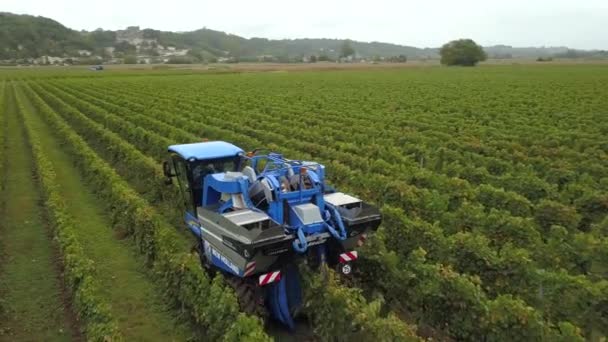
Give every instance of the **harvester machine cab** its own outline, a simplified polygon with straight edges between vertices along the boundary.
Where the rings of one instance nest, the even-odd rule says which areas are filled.
[[[358,258],[355,248],[363,243],[367,234],[379,226],[382,217],[377,209],[352,196],[336,191],[325,184],[325,167],[318,163],[287,159],[277,153],[246,152],[227,142],[215,141],[169,146],[170,160],[164,163],[163,168],[169,183],[177,179],[185,209],[184,220],[198,242],[201,261],[206,268],[223,271],[237,290],[241,306],[250,312],[255,305],[249,302],[254,297],[257,304],[264,305],[274,318],[291,328],[295,325],[293,319],[302,302],[297,262],[305,261],[314,266],[327,264],[348,275],[352,269],[352,262]]]

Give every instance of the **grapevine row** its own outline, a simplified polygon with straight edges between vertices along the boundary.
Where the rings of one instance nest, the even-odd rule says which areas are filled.
[[[488,159],[493,163],[480,162],[482,166],[502,174],[512,171],[517,164],[509,165],[489,155],[501,157],[513,155],[512,153],[500,153],[501,151],[489,150],[482,146],[483,150],[478,147],[470,147],[452,139],[450,135],[438,132],[443,129],[450,130],[450,126],[442,127],[440,122],[432,122],[433,126],[421,127],[425,129],[424,135],[420,135],[423,141],[409,135],[411,127],[417,127],[421,123],[408,119],[399,118],[399,114],[403,117],[402,113],[384,118],[388,122],[393,123],[396,119],[398,124],[392,124],[385,127],[375,127],[370,131],[369,126],[364,122],[365,118],[358,120],[353,119],[357,112],[352,113],[347,117],[338,113],[321,112],[324,119],[323,125],[314,124],[315,116],[302,115],[302,108],[287,109],[291,104],[282,102],[276,105],[268,107],[268,103],[264,101],[264,107],[259,110],[273,114],[267,120],[283,121],[291,117],[298,117],[298,121],[304,126],[313,127],[320,132],[318,140],[323,144],[331,144],[341,146],[352,146],[351,151],[361,153],[365,155],[374,155],[370,149],[374,149],[378,156],[385,160],[398,161],[400,165],[408,165],[415,168],[423,152],[429,160],[429,164],[444,169],[440,164],[452,163],[451,167],[454,171],[454,162],[461,160],[477,163],[481,160]],[[433,154],[424,153],[419,147],[424,143],[448,140],[451,148],[459,147],[457,151],[442,149],[443,157],[434,160]],[[245,108],[256,107],[230,98],[220,99],[216,102],[222,102],[222,108],[217,108],[224,111],[241,111]],[[541,168],[538,173],[553,175],[547,169],[540,158],[533,156],[518,160],[531,162]],[[491,174],[485,174],[490,181],[502,184],[506,181],[500,181]],[[338,138],[345,127],[351,128],[343,140]],[[576,152],[578,161],[585,163],[586,159],[583,154]],[[399,147],[388,149],[387,146],[391,146],[395,140],[402,142]],[[467,168],[460,175],[465,177],[471,174],[471,170]],[[180,97],[188,100],[196,97],[180,93]],[[407,127],[408,139],[403,139],[404,127]],[[348,141],[364,141],[367,143],[354,145]],[[382,129],[382,136],[373,133],[380,128]],[[417,156],[415,161],[410,160],[410,155]],[[208,104],[199,104],[208,108],[214,108]],[[214,96],[227,96],[221,93]],[[520,167],[517,171],[526,171]],[[537,178],[538,185],[543,184]],[[432,132],[426,129],[433,127]],[[258,103],[257,99],[250,103]],[[364,131],[357,132],[357,128]],[[382,150],[376,147],[383,146]],[[492,143],[492,139],[487,142]]]
[[[371,96],[369,89],[361,89],[345,87],[338,87],[329,93],[312,90],[313,96],[302,96],[301,92],[294,94],[286,94],[280,97],[274,92],[269,92],[268,88],[248,87],[247,81],[233,76],[232,82],[224,79],[219,82],[207,81],[203,90],[207,98],[216,99],[225,107],[255,109],[272,112],[276,115],[290,111],[289,116],[312,112],[328,118],[320,128],[331,127],[327,137],[338,137],[344,127],[350,127],[349,132],[368,128],[369,116],[377,116],[380,111],[388,124],[383,128],[383,133],[404,133],[402,128],[407,127],[407,140],[413,139],[417,146],[425,142],[409,135],[421,131],[417,136],[424,139],[433,138],[445,140],[445,131],[456,133],[463,127],[453,120],[446,121],[438,120],[444,106],[440,103],[427,103],[413,110],[405,110],[411,105],[398,98],[387,100],[392,97],[402,97],[403,93],[391,92],[392,88],[380,87],[383,97]],[[487,138],[489,144],[500,143],[505,140],[521,140],[522,136],[529,134],[526,130],[538,130],[540,126],[545,135],[548,131],[542,124],[532,125],[525,121],[514,121],[505,112],[500,116],[493,112],[488,115],[484,112],[484,117],[491,117],[493,124],[500,122],[498,129],[482,132]],[[188,81],[180,83],[178,87],[171,88],[172,82],[164,82],[168,91],[182,97],[196,98],[200,99],[201,95],[194,92],[171,91],[183,86],[201,89],[200,85]],[[480,127],[474,118],[467,118],[466,126],[476,130]],[[248,90],[235,96],[229,87],[236,86]],[[456,98],[445,92],[439,94],[452,102]],[[482,103],[482,110],[496,110],[496,107]],[[580,162],[586,160],[586,155],[577,151],[571,151],[577,153]],[[499,158],[512,156],[508,153],[492,153]],[[153,83],[139,84],[140,88],[153,88]],[[458,145],[458,140],[450,139],[450,143]],[[488,155],[488,150],[481,146],[484,155]],[[448,109],[455,114],[459,114],[458,110]],[[377,138],[366,133],[367,138]],[[533,116],[538,121],[543,117]],[[469,107],[464,104],[463,112]],[[348,85],[356,87],[356,82]],[[309,118],[314,120],[316,115]],[[350,115],[343,115],[344,111]],[[532,153],[537,151],[531,148]],[[306,92],[311,93],[310,88]]]
[[[453,206],[463,202],[478,201],[482,202],[486,208],[503,208],[513,215],[525,217],[531,215],[532,205],[527,199],[515,193],[501,190],[488,185],[482,185],[477,188],[469,188],[465,183],[450,179],[441,180],[429,173],[413,172],[415,178],[408,181],[416,185],[429,186],[444,192],[448,189],[449,197],[439,196],[436,192],[417,194],[414,187],[415,198],[421,195],[431,202],[442,203],[442,207],[432,207],[425,209],[425,202],[413,200],[403,203],[408,212],[414,214],[418,213],[431,222],[439,219],[442,224],[448,231],[455,232],[461,230],[457,222],[453,224],[453,217],[466,215],[467,210],[485,211],[483,207],[473,208],[469,205],[461,209],[457,208],[455,213],[443,214]],[[576,240],[580,240],[583,234],[575,229],[577,222],[569,216],[569,208],[549,201],[535,208],[538,213],[535,218],[543,222],[551,222],[551,224],[561,224],[572,230]],[[562,259],[556,257],[544,258],[548,251],[541,244],[540,237],[533,231],[541,231],[534,221],[526,220],[519,224],[521,231],[526,232],[530,240],[521,246],[534,251],[539,251],[536,259],[543,260],[548,260],[544,265],[551,267]],[[581,270],[569,263],[562,262],[563,266],[567,266],[573,272],[588,273],[589,267]],[[389,196],[391,190],[407,187],[402,184],[389,183],[387,191]],[[360,170],[367,174],[371,172],[380,173],[386,172],[391,167],[379,167],[378,170]],[[331,155],[338,156],[339,161],[348,160],[348,154],[340,155],[332,151],[326,158],[330,159]],[[582,249],[581,254],[590,254],[583,245],[577,243],[575,250]],[[309,144],[305,151],[322,151],[322,147],[316,147]],[[408,174],[402,169],[394,169],[390,174]],[[366,164],[364,159],[350,164],[354,167]],[[556,214],[542,215],[545,210]],[[290,144],[297,144],[297,141],[289,141]],[[522,185],[532,188],[529,183]],[[589,202],[587,207],[594,208]],[[515,240],[515,243],[527,241]],[[388,203],[397,204],[397,202],[390,202]],[[494,221],[492,216],[489,221]],[[542,228],[548,229],[549,225]],[[146,111],[152,110],[146,107]],[[590,215],[598,215],[591,212]],[[516,225],[516,221],[510,220]],[[395,194],[400,201],[399,195]],[[602,199],[598,197],[595,201]],[[261,118],[260,122],[264,122]]]
[[[82,127],[82,132],[88,132],[88,139],[92,141],[91,137],[95,136],[100,147],[103,146],[121,146],[125,151],[129,149],[134,150],[134,148],[115,136],[111,135],[109,131],[90,120],[85,118],[82,114],[71,108],[67,104],[61,103],[58,98],[48,98],[57,106],[61,105],[62,112],[66,114],[75,126]],[[403,335],[411,330],[407,325],[401,322],[394,322],[390,324],[390,328],[394,330],[397,335]],[[362,330],[369,323],[381,324],[386,320],[391,320],[391,318],[384,318],[377,316],[374,320],[364,323]],[[367,305],[365,301],[361,300],[355,307],[349,308],[356,312],[363,311]],[[130,128],[127,121],[117,126],[110,124],[111,128],[120,129],[123,133]],[[108,123],[112,121],[112,115],[100,112],[98,115],[103,115],[103,122]],[[139,169],[136,155],[134,152],[132,157],[128,159],[131,165],[138,165],[134,169]],[[332,323],[326,320],[320,320],[319,327],[325,325],[330,326]],[[351,329],[332,333],[348,334]],[[156,182],[155,187],[162,183],[162,179],[156,178]],[[140,165],[145,168],[157,169],[149,165]],[[330,311],[328,315],[334,315],[335,313]],[[377,335],[376,338],[381,339],[382,335]],[[140,146],[142,141],[136,141]],[[331,297],[331,291],[327,295]],[[130,137],[134,140],[134,135]],[[117,159],[124,160],[122,157]]]
[[[96,192],[108,203],[108,210],[112,213],[115,225],[127,227],[129,233],[133,234],[137,243],[160,278],[168,293],[184,307],[195,322],[205,327],[205,335],[212,339],[240,340],[247,337],[252,341],[262,341],[269,340],[258,319],[239,313],[236,298],[232,292],[228,290],[221,277],[209,278],[201,269],[197,257],[192,254],[183,252],[179,235],[132,189],[76,134],[70,126],[35,93],[24,88],[31,102],[57,134],[65,143],[67,148],[77,157],[79,167]]]
[[[542,248],[540,238],[532,221],[512,218],[499,212],[489,215],[483,211],[483,208],[475,207],[467,203],[453,214],[444,214],[442,207],[434,208],[433,203],[438,199],[446,203],[454,201],[455,197],[442,200],[435,192],[428,193],[424,191],[419,191],[415,188],[401,182],[396,182],[386,177],[380,177],[376,182],[374,177],[370,176],[360,182],[367,182],[371,199],[375,197],[377,202],[384,203],[399,204],[407,210],[410,214],[418,212],[422,209],[431,214],[427,221],[440,214],[441,222],[444,227],[455,227],[447,230],[454,232],[461,230],[460,226],[469,222],[462,222],[458,218],[467,215],[472,209],[477,215],[478,219],[474,221],[474,226],[464,227],[483,232],[484,226],[491,226],[494,222],[502,220],[508,225],[513,226],[510,230],[515,235],[511,238],[500,233],[504,240],[492,241],[500,246],[512,241],[519,246],[533,250],[544,251],[538,255],[546,255],[546,248]],[[479,196],[487,202],[495,202],[497,206],[503,206],[517,212],[525,212],[530,210],[525,199],[519,199],[514,195],[495,189],[490,186],[481,186]],[[451,181],[454,187],[447,183],[442,184],[444,189],[453,188],[450,192],[459,197],[458,201],[474,200],[473,196],[467,197],[466,193],[471,193],[472,189],[466,189],[462,183]],[[388,184],[387,188],[382,197],[373,196],[374,190],[383,184]],[[278,143],[283,146],[292,146],[298,142],[291,140]],[[487,231],[488,236],[495,236],[492,231]],[[404,194],[409,195],[404,203]],[[312,150],[322,150],[318,146]],[[338,179],[346,177],[333,177]],[[345,159],[340,156],[339,160]],[[325,157],[330,158],[331,154]]]
[[[490,216],[489,219],[489,221],[494,220],[495,220],[495,217]],[[524,255],[523,261],[526,262],[526,258],[528,258]],[[522,251],[520,250],[518,251],[514,251],[517,252],[518,252],[520,255]],[[521,291],[524,292],[525,292],[526,289],[522,288]],[[512,231],[516,233],[517,231],[517,229],[515,229]],[[506,275],[505,278],[509,279],[508,275]],[[441,248],[439,248],[441,245],[441,243],[438,247],[439,250]],[[508,263],[504,262],[504,264],[508,265]],[[485,241],[481,240],[481,244],[482,243]],[[490,265],[493,267],[495,267],[495,265]],[[557,273],[558,275],[560,274],[558,273]],[[525,238],[525,233],[524,236]],[[517,227],[516,225],[515,227]],[[493,235],[495,235],[494,233]],[[461,237],[460,239],[462,239]],[[457,244],[456,246],[458,246]],[[508,260],[507,258],[506,260]],[[483,212],[482,213],[483,215]],[[517,256],[517,253],[516,254]]]
[[[83,325],[83,331],[87,339],[91,341],[122,340],[116,320],[110,313],[109,305],[100,293],[100,284],[95,276],[96,271],[92,260],[87,257],[82,245],[76,236],[75,232],[77,228],[73,218],[68,214],[63,197],[58,188],[55,171],[52,162],[46,157],[36,132],[32,127],[31,120],[31,115],[24,106],[24,101],[21,93],[17,91],[16,98],[19,112],[20,112],[32,152],[36,174],[41,186],[47,216],[52,226],[55,238],[59,246],[64,271],[63,275],[72,295],[73,307]]]
[[[4,121],[5,119],[5,102],[4,104],[6,93],[6,81],[2,80],[0,84],[0,193],[4,192],[3,186],[3,182],[1,181],[3,178],[5,170],[4,171],[5,165],[4,153],[5,143],[5,139],[4,135],[6,130]]]

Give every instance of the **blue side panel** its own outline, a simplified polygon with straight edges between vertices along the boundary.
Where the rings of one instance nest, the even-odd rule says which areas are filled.
[[[204,179],[203,186],[203,192],[202,205],[207,206],[215,204],[220,200],[222,193],[231,194],[248,194],[249,182],[247,178],[243,176],[238,178],[231,178],[227,179],[225,173],[208,174]],[[244,199],[250,207],[254,207],[252,203],[250,203],[248,196],[244,196]]]
[[[294,324],[293,319],[289,311],[289,306],[288,297],[286,291],[286,279],[282,279],[278,284],[279,306],[280,313],[283,323],[287,325],[290,329],[294,330]]]
[[[281,312],[279,300],[280,297],[279,292],[279,285],[281,281],[280,281],[267,285],[266,284],[267,290],[268,305],[273,318],[277,320],[282,323],[285,323]]]
[[[295,325],[291,316],[289,312],[289,307],[288,298],[286,294],[285,280],[281,279],[280,281],[269,285],[269,303],[271,311],[273,318],[286,325],[289,329],[293,330]]]
[[[298,271],[296,266],[292,265],[285,268],[282,272],[282,276],[280,281],[268,285],[268,305],[273,317],[280,322],[284,324],[292,330],[294,329],[295,325],[293,318],[293,313],[297,311],[302,305],[302,300],[300,280]]]
[[[189,229],[191,230],[193,234],[199,238],[201,238],[201,232],[200,225],[198,219],[188,212],[186,212],[184,216],[184,220]]]
[[[238,267],[231,263],[224,257],[220,254],[216,250],[212,248],[212,256],[211,260],[213,265],[222,269],[227,272],[228,272],[237,276],[240,276],[242,272],[241,271]]]
[[[185,221],[187,226],[193,233],[196,237],[203,239],[204,252],[213,265],[227,272],[234,274],[241,277],[244,271],[229,261],[226,257],[221,254],[206,241],[205,242],[203,231],[200,226],[199,222],[193,215],[188,212],[186,212],[184,216]]]
[[[301,307],[302,303],[302,292],[300,278],[298,270],[295,265],[289,265],[285,272],[286,277],[285,282],[286,296],[287,298],[291,323],[293,324],[292,314]]]
[[[240,269],[229,260],[216,249],[207,241],[203,239],[204,252],[208,260],[210,260],[213,265],[227,272],[238,276],[242,276],[244,270]]]

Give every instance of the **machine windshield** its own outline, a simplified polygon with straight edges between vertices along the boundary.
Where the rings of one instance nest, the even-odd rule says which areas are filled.
[[[208,161],[202,161],[194,164],[192,171],[193,178],[195,185],[201,186],[202,178],[209,174],[220,173],[230,171],[235,171],[237,167],[236,159],[232,158],[233,159],[227,159]]]

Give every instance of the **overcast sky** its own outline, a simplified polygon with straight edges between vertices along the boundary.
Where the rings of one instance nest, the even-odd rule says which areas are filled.
[[[135,25],[163,30],[184,31],[206,27],[247,37],[284,38],[348,38],[364,41],[380,41],[420,47],[435,47],[455,38],[471,38],[484,45],[504,44],[516,46],[565,46],[584,49],[608,49],[608,0],[509,0],[505,1],[479,0],[442,1],[436,0],[369,0],[365,1],[319,0],[287,1],[223,0],[186,0],[152,1],[106,0],[93,2],[80,0],[1,0],[0,11],[46,16],[54,19],[71,28],[92,30],[100,27],[113,30]]]

